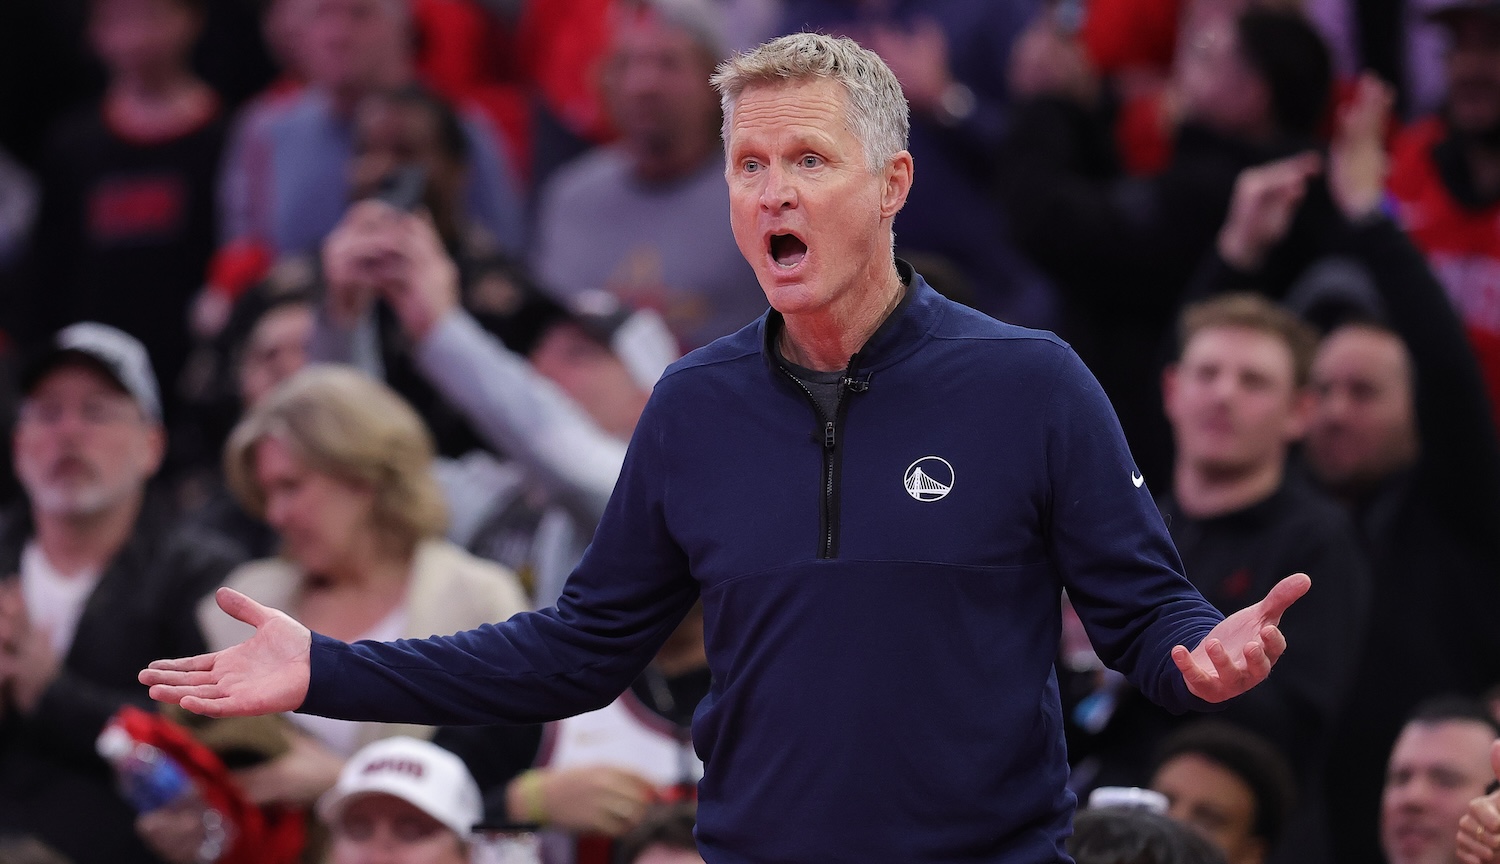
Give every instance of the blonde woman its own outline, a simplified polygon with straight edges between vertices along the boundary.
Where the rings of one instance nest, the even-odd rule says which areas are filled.
[[[343,640],[388,640],[450,633],[505,619],[527,606],[516,575],[496,564],[472,556],[441,538],[447,520],[440,491],[432,478],[433,447],[427,431],[413,409],[385,385],[345,366],[310,366],[279,386],[239,423],[226,446],[225,471],[230,488],[246,509],[272,526],[281,539],[281,556],[241,566],[225,583],[264,603],[283,609],[310,628]],[[430,737],[432,729],[290,715],[301,732],[288,755],[240,774],[248,794],[260,803],[309,804],[334,784],[345,758],[375,739],[400,734]],[[211,651],[226,647],[248,637],[251,629],[221,612],[211,598],[199,608],[199,623]]]

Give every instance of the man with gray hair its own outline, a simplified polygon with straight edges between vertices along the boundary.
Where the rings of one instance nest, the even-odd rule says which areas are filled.
[[[659,310],[681,344],[692,349],[735,331],[761,314],[766,304],[750,268],[738,253],[726,216],[728,202],[716,132],[720,115],[708,74],[725,55],[720,12],[711,0],[635,0],[622,6],[604,77],[606,101],[621,136],[616,143],[588,152],[559,170],[541,189],[534,265],[541,282],[566,301],[603,288],[629,306]]]
[[[1263,680],[1286,647],[1276,622],[1310,584],[1303,574],[1283,579],[1265,599],[1224,619],[1189,584],[1102,391],[1067,346],[1049,334],[1002,324],[944,299],[892,253],[892,223],[913,181],[901,88],[880,58],[847,40],[802,33],[776,40],[719,68],[734,237],[774,308],[755,323],[675,363],[656,385],[593,543],[555,607],[454,636],[398,643],[342,644],[227,589],[220,606],[258,629],[248,641],[218,653],[154,663],[140,675],[155,697],[213,717],[295,709],[327,716],[448,724],[544,721],[601,707],[629,685],[700,596],[713,686],[695,715],[693,742],[705,764],[696,837],[706,862],[1063,862],[1072,809],[1053,660],[1060,631],[1060,590],[1066,587],[1100,654],[1160,703],[1180,711],[1231,698]]]
[[[151,864],[158,861],[134,835],[135,811],[118,792],[107,765],[95,754],[94,741],[110,717],[123,705],[145,701],[146,693],[133,678],[134,667],[163,651],[203,651],[193,606],[240,561],[227,544],[177,526],[162,502],[147,494],[147,482],[160,465],[165,445],[159,393],[144,345],[120,329],[86,321],[66,328],[23,370],[21,401],[12,441],[15,469],[26,494],[26,504],[0,516],[0,632],[0,833],[34,834],[73,860]]]

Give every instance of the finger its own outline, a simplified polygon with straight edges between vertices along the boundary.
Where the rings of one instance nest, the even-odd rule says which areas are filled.
[[[1259,605],[1261,616],[1271,624],[1279,624],[1281,615],[1297,600],[1306,594],[1311,585],[1311,578],[1301,572],[1284,578],[1274,585]]]
[[[174,687],[197,686],[205,686],[219,683],[216,674],[210,671],[178,672],[163,672],[159,670],[144,670],[138,677],[141,683],[147,686],[167,686]]]
[[[1490,753],[1490,761],[1492,769],[1497,779],[1500,779],[1500,740],[1496,740],[1492,745]]]
[[[1220,682],[1226,683],[1238,681],[1245,672],[1237,663],[1221,640],[1213,639],[1206,642],[1205,653],[1215,669],[1216,675]]]
[[[232,617],[258,629],[274,617],[275,611],[228,587],[220,587],[216,593],[216,600],[221,609]]]
[[[178,658],[162,659],[150,662],[146,670],[141,671],[143,676],[147,671],[157,672],[183,672],[204,671],[211,670],[220,652],[213,652],[184,658]],[[151,683],[143,680],[142,683]]]
[[[1494,837],[1482,835],[1476,829],[1476,823],[1466,816],[1460,820],[1456,839],[1456,847],[1460,860],[1486,863],[1494,860],[1494,850],[1489,843]]]
[[[224,688],[216,684],[202,684],[184,685],[158,684],[150,687],[148,693],[154,700],[173,704],[183,704],[183,699],[219,699],[224,697]]]
[[[1212,686],[1214,679],[1210,674],[1196,663],[1185,646],[1180,645],[1173,647],[1171,655],[1175,664],[1183,675],[1186,682],[1191,689],[1201,689]]]
[[[233,697],[220,696],[183,695],[175,703],[185,710],[205,717],[216,718],[235,716],[240,716],[244,713],[237,708],[240,700]],[[158,700],[170,702],[173,700]]]
[[[1486,796],[1471,802],[1469,811],[1465,817],[1473,821],[1475,825],[1483,829],[1493,835],[1491,839],[1500,838],[1500,812],[1496,809],[1493,796]]]
[[[1488,850],[1471,836],[1460,829],[1457,839],[1455,850],[1457,860],[1466,864],[1488,864]]]
[[[1266,656],[1274,666],[1286,650],[1287,643],[1283,633],[1275,626],[1267,625],[1260,631],[1260,637]]]
[[[1262,642],[1256,641],[1251,641],[1244,647],[1245,672],[1251,681],[1257,683],[1266,679],[1270,674],[1272,663]]]

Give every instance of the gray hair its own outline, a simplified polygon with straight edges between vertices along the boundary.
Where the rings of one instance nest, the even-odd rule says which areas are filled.
[[[720,64],[711,81],[720,93],[723,116],[721,133],[727,152],[734,107],[744,92],[753,87],[802,82],[817,78],[831,80],[843,86],[845,93],[844,123],[862,144],[871,171],[879,170],[899,152],[906,149],[909,130],[909,107],[896,77],[878,55],[847,38],[814,33],[798,33],[778,38]]]

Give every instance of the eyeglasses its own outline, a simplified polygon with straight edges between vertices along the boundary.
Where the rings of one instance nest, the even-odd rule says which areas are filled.
[[[18,417],[21,423],[34,426],[51,427],[58,425],[71,413],[76,413],[86,425],[93,427],[106,427],[141,421],[143,417],[139,407],[127,400],[115,400],[92,398],[73,405],[62,401],[27,401],[22,404]]]

